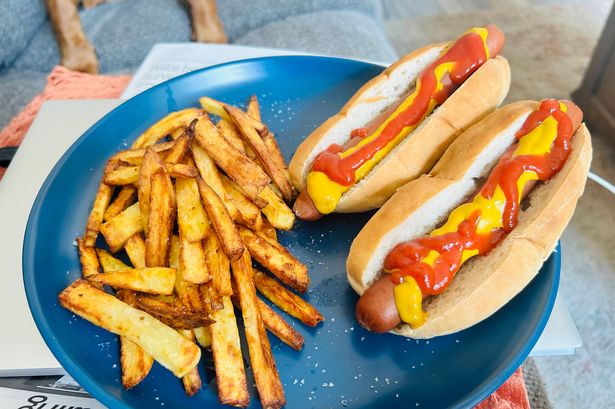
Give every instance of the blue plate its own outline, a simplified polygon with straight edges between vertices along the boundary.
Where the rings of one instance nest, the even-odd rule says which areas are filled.
[[[212,408],[218,405],[211,358],[205,352],[200,368],[204,383],[204,389],[191,399],[185,396],[180,382],[156,363],[146,380],[132,390],[126,391],[121,387],[117,337],[73,315],[59,306],[56,295],[81,274],[74,239],[81,235],[107,158],[117,151],[125,148],[145,129],[171,111],[197,105],[199,96],[207,95],[234,104],[244,105],[251,93],[259,96],[264,120],[278,137],[283,153],[289,158],[301,140],[330,115],[336,112],[359,87],[382,70],[380,66],[350,60],[315,57],[275,57],[231,63],[191,73],[159,85],[122,104],[89,129],[63,156],[45,181],[32,208],[25,235],[23,258],[24,282],[31,311],[41,333],[59,362],[85,389],[110,408]],[[345,260],[350,243],[371,214],[330,216],[316,223],[298,223],[293,231],[280,234],[281,242],[310,267],[312,286],[306,296],[327,318],[315,330],[290,319],[305,338],[305,347],[298,353],[273,337],[269,337],[290,408],[317,407],[383,407],[464,408],[473,406],[497,388],[524,360],[542,332],[554,302],[560,272],[560,254],[556,251],[528,287],[491,318],[463,332],[429,341],[415,341],[388,334],[375,335],[363,330],[354,320],[354,306],[357,298],[345,279]],[[261,407],[256,392],[251,385],[251,407]]]

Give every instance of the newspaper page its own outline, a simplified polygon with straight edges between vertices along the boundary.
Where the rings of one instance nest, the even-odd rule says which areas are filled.
[[[122,95],[121,99],[128,99],[151,87],[167,80],[191,71],[231,61],[270,56],[293,55],[307,55],[308,53],[301,53],[285,50],[228,45],[197,43],[161,43],[154,46],[135,74],[132,80]]]
[[[0,407],[4,409],[102,409],[106,407],[93,398],[84,390],[68,375],[62,376],[21,377],[11,378],[0,378]]]

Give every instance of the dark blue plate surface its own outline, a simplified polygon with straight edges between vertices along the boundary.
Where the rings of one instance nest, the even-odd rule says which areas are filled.
[[[155,87],[124,103],[93,126],[64,154],[43,185],[33,206],[26,230],[23,257],[24,282],[32,314],[47,344],[65,369],[88,391],[110,408],[211,408],[217,406],[216,385],[208,355],[200,366],[205,389],[192,398],[185,397],[180,381],[156,364],[145,381],[129,392],[121,387],[117,337],[73,315],[58,305],[57,294],[81,275],[74,239],[81,235],[107,158],[115,152],[126,147],[145,129],[171,111],[197,105],[199,96],[207,95],[230,103],[243,105],[251,94],[259,96],[264,120],[277,136],[284,154],[289,158],[301,140],[330,115],[336,112],[359,87],[382,70],[379,66],[343,59],[312,57],[276,57],[227,64],[188,74]],[[345,279],[345,260],[350,243],[370,215],[334,215],[316,223],[298,223],[294,230],[280,235],[282,243],[309,266],[313,285],[306,296],[326,317],[326,321],[314,330],[290,319],[306,339],[302,352],[293,351],[274,337],[269,337],[290,408],[317,407],[420,407],[424,408],[471,407],[496,389],[524,360],[542,332],[554,302],[560,270],[559,252],[551,256],[538,275],[524,291],[491,318],[461,333],[426,341],[415,341],[388,334],[375,336],[356,325],[353,314],[356,297]],[[251,386],[251,407],[260,407],[255,389]]]

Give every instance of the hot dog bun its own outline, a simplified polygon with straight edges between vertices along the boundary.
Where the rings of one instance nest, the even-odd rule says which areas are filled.
[[[500,56],[487,61],[414,131],[389,154],[363,179],[344,194],[336,209],[337,212],[359,212],[380,207],[394,192],[398,187],[426,172],[434,165],[451,142],[470,126],[495,109],[507,95],[510,83],[510,69],[506,59]],[[300,192],[305,189],[307,174],[316,156],[334,143],[343,144],[348,141],[352,130],[366,125],[397,101],[413,87],[417,76],[439,56],[448,43],[442,43],[425,47],[411,53],[399,60],[359,89],[340,111],[322,124],[300,145],[290,163],[289,170],[291,181]]]
[[[561,171],[547,182],[537,186],[526,199],[529,206],[520,212],[519,223],[505,239],[487,255],[473,258],[464,265],[446,291],[425,301],[424,308],[428,315],[425,324],[415,330],[407,325],[399,326],[391,332],[413,338],[430,338],[462,330],[488,317],[504,305],[525,287],[538,272],[542,264],[552,251],[572,215],[578,199],[582,194],[591,159],[591,145],[590,136],[585,126],[581,125],[572,139],[570,155]],[[372,217],[353,242],[347,261],[348,280],[357,293],[361,294],[381,276],[384,259],[390,250],[398,243],[426,235],[445,220],[454,208],[468,199],[480,185],[480,179],[486,176],[506,149],[513,143],[516,133],[537,103],[530,101],[522,101],[503,107],[469,129],[453,143],[430,173],[405,185]]]

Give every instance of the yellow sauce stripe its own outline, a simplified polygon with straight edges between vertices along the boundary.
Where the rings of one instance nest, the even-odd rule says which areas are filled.
[[[557,136],[558,121],[552,116],[548,116],[542,123],[520,139],[518,146],[513,153],[514,156],[531,155],[543,155],[549,153],[553,143]]]
[[[394,288],[394,294],[397,310],[403,322],[410,324],[414,328],[420,327],[424,324],[427,314],[422,309],[422,294],[420,289],[413,277],[406,276],[401,284],[396,285]]]

